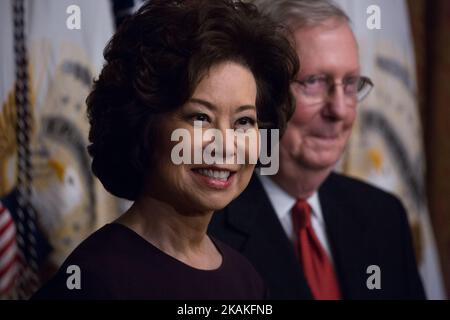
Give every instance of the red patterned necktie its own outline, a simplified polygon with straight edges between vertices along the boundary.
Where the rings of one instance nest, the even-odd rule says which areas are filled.
[[[299,258],[302,265],[305,276],[314,298],[317,300],[337,300],[341,299],[341,295],[336,275],[332,264],[327,254],[321,245],[315,233],[311,224],[311,209],[306,200],[301,199],[297,201],[292,210],[292,217],[293,225],[296,236],[296,247]]]

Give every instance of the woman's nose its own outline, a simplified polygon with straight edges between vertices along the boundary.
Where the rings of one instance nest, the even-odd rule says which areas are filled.
[[[225,163],[229,163],[234,156],[236,151],[236,141],[235,137],[234,128],[232,128],[228,125],[217,125],[216,127],[208,129],[204,134],[204,151],[211,151],[212,156],[217,159],[221,159]]]

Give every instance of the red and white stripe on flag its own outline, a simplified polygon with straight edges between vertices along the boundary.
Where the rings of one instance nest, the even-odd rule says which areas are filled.
[[[20,260],[20,255],[16,239],[16,230],[13,218],[7,208],[0,202],[0,298],[7,298],[13,296],[21,265]]]

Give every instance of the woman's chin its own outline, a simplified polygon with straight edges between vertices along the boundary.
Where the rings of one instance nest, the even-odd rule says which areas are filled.
[[[222,209],[226,207],[235,197],[230,194],[215,194],[208,197],[208,199],[203,200],[204,207],[211,211],[217,211]]]
[[[232,200],[232,199],[228,197],[225,199],[226,198],[218,199],[212,199],[208,204],[209,209],[213,211],[217,211],[222,209],[226,207]]]
[[[174,205],[174,209],[181,215],[195,216],[206,216],[214,212],[222,209],[226,207],[234,198],[227,194],[214,194],[216,195],[200,196],[201,197],[196,196],[192,198],[186,198],[183,203],[178,203]]]

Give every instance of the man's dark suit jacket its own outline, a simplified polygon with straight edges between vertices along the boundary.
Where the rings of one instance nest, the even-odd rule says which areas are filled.
[[[327,235],[342,294],[344,299],[424,299],[425,295],[418,272],[413,250],[411,237],[405,209],[396,197],[360,181],[332,172],[319,189],[319,198],[325,222]],[[259,179],[254,174],[247,189],[224,209],[215,213],[209,229],[210,234],[227,243],[239,251],[249,259],[265,281],[270,291],[270,297],[274,299],[313,299],[293,246],[287,236]],[[379,265],[381,273],[381,289],[368,289],[367,280],[373,273],[367,273],[367,268],[372,265]]]

